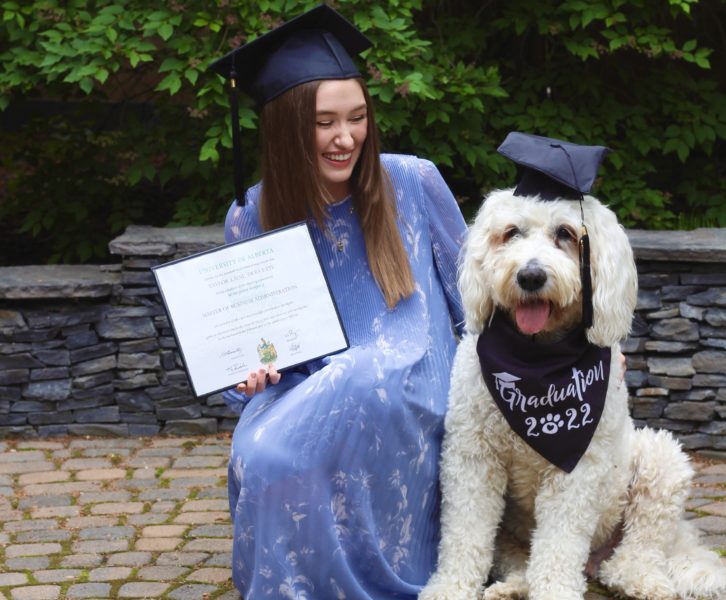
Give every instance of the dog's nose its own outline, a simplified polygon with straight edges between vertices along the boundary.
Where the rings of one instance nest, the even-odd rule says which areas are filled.
[[[530,291],[535,291],[541,288],[547,280],[547,275],[544,269],[539,266],[529,264],[522,268],[517,274],[517,282],[523,290]]]

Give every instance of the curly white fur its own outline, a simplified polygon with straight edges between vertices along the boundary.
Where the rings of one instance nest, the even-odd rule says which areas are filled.
[[[565,200],[547,202],[514,196],[511,189],[490,193],[469,230],[459,280],[467,328],[454,362],[441,463],[442,529],[438,568],[418,598],[422,600],[518,599],[545,600],[581,600],[586,590],[585,566],[591,551],[605,544],[621,523],[624,537],[610,558],[601,565],[598,578],[615,592],[642,600],[674,600],[678,598],[722,598],[726,596],[726,572],[716,555],[699,545],[695,529],[683,519],[684,504],[691,484],[692,468],[676,440],[665,431],[635,430],[628,411],[627,390],[620,378],[618,341],[628,334],[637,297],[637,275],[630,245],[614,214],[592,196],[583,200],[585,222],[591,239],[594,323],[586,333],[592,343],[613,348],[607,400],[590,446],[574,470],[568,474],[547,462],[512,431],[484,385],[476,349],[477,337],[487,326],[495,308],[506,312],[515,321],[518,304],[534,299],[550,303],[549,318],[534,338],[549,341],[562,336],[581,320],[581,289],[577,243],[582,223],[579,203]],[[518,282],[518,272],[533,265],[547,276],[540,289],[526,290]],[[490,573],[500,580],[483,590]]]

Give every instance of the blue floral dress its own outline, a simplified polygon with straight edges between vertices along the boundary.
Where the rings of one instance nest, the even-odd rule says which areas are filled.
[[[224,393],[225,402],[242,412],[233,436],[228,479],[230,508],[234,525],[232,568],[234,582],[246,600],[277,598],[328,600],[415,598],[435,567],[439,530],[438,464],[451,367],[462,310],[456,286],[457,258],[466,227],[454,198],[433,163],[412,156],[382,155],[382,162],[395,188],[400,229],[415,279],[415,293],[389,310],[369,269],[362,235],[350,198],[329,207],[328,234],[312,223],[313,240],[316,245],[351,345],[347,351],[307,364],[303,370],[285,373],[280,383],[249,399],[232,389]],[[225,234],[227,243],[261,233],[257,213],[259,184],[248,191],[244,208],[232,204],[226,219]]]

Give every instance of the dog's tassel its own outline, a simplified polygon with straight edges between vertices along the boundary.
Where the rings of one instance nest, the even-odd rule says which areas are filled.
[[[593,323],[592,286],[590,263],[590,249],[588,232],[583,223],[582,230],[582,234],[579,243],[579,249],[580,269],[582,289],[582,321],[585,328],[591,327]]]

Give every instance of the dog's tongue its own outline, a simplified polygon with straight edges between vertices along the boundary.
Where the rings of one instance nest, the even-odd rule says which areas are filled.
[[[518,304],[515,314],[517,325],[521,332],[527,334],[535,334],[543,329],[549,317],[550,309],[549,302],[541,301],[535,301],[531,302]]]

